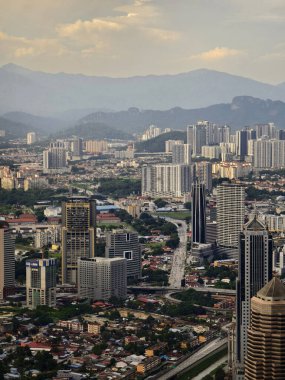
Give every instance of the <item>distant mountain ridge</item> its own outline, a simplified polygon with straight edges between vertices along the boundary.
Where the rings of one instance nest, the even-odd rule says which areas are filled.
[[[223,125],[228,124],[234,129],[242,128],[247,125],[253,125],[259,123],[264,123],[273,122],[280,128],[285,128],[285,103],[280,101],[265,100],[244,96],[233,98],[232,103],[214,105],[204,108],[188,110],[177,107],[166,111],[148,110],[141,111],[133,107],[127,111],[114,112],[110,113],[98,112],[88,115],[77,122],[81,124],[93,122],[104,123],[112,127],[123,131],[140,133],[152,123],[162,128],[183,129],[188,125],[196,123],[199,120],[207,120],[211,122]]]
[[[259,98],[285,101],[285,84],[275,85],[267,84],[250,79],[211,70],[202,69],[175,75],[158,75],[140,76],[125,78],[114,78],[61,73],[53,74],[29,70],[13,64],[9,64],[0,68],[0,114],[17,111],[43,116],[52,116],[76,109],[105,109],[122,110],[130,108],[165,110],[177,107],[188,109],[194,109],[207,107],[213,104],[229,103],[236,96],[250,96]]]

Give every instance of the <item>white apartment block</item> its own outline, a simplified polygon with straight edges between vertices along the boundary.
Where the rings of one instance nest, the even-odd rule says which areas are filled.
[[[191,192],[192,177],[191,174],[191,165],[175,164],[158,164],[160,165],[146,166],[142,167],[142,196],[161,197],[181,197],[186,194]]]
[[[126,259],[122,258],[107,258],[96,257],[92,258],[78,258],[78,294],[79,298],[83,299],[85,298],[93,300],[108,300],[113,296],[118,298],[125,299],[127,295],[127,274]]]

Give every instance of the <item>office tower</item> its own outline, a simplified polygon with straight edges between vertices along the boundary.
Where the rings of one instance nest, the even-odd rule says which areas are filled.
[[[127,279],[137,279],[141,278],[141,251],[137,232],[127,232],[123,230],[119,231],[118,230],[106,234],[106,239],[105,258],[123,258],[127,260]]]
[[[251,299],[272,277],[272,258],[273,242],[272,237],[268,232],[264,225],[259,221],[256,215],[245,226],[239,237],[239,264],[237,284],[236,317],[236,371],[237,379],[243,378],[244,366],[244,361],[246,356],[247,344],[247,329],[249,328],[250,318]]]
[[[82,138],[75,138],[71,143],[71,148],[72,156],[80,157],[82,156],[83,148],[83,142]]]
[[[217,231],[218,245],[222,247],[238,249],[239,234],[242,229],[244,223],[245,209],[245,192],[243,187],[234,184],[224,183],[217,187],[217,219],[218,229]]]
[[[67,160],[66,158],[67,152],[62,142],[54,142],[56,143],[51,143],[49,148],[48,149],[43,151],[43,170],[45,173],[54,172],[59,172],[67,167]]]
[[[192,186],[192,217],[191,221],[192,231],[192,235],[191,239],[192,243],[206,243],[206,204],[205,189],[205,185],[196,178]]]
[[[247,155],[247,149],[248,133],[246,130],[236,131],[236,154],[242,161],[244,160],[246,155]]]
[[[37,140],[37,136],[35,132],[31,132],[27,133],[27,144],[30,145],[36,142]]]
[[[191,145],[187,144],[176,144],[172,146],[172,163],[175,164],[183,164],[190,165],[191,163],[191,155],[192,157]]]
[[[7,222],[0,221],[0,300],[4,300],[8,295],[14,294],[15,290],[15,247],[14,240],[11,235],[9,230],[9,226]]]
[[[26,303],[27,307],[31,309],[35,309],[39,306],[44,306],[55,307],[56,305],[56,259],[52,258],[50,259],[38,259],[30,260],[26,262]]]
[[[199,161],[201,162],[197,162],[194,164],[195,170],[195,174],[197,178],[198,178],[200,182],[204,183],[205,187],[206,190],[210,192],[211,192],[212,188],[212,164],[209,162],[203,161]]]
[[[245,361],[245,380],[259,380],[264,379],[277,380],[281,380],[285,379],[285,286],[278,278],[274,278],[269,282],[251,299],[251,318],[250,327],[247,332],[248,336],[247,343],[247,355]]]
[[[189,144],[192,148],[193,150],[194,138],[194,126],[192,125],[188,125],[187,128],[187,144]]]
[[[93,300],[103,300],[108,301],[113,296],[118,298],[125,299],[127,295],[127,260],[122,258],[105,258],[98,257],[94,258],[78,258],[78,295],[80,299],[86,298]]]
[[[186,194],[190,193],[191,189],[191,165],[175,164],[157,164],[159,165],[145,166],[142,167],[142,196],[165,197],[181,197]]]
[[[207,127],[209,123],[207,122],[200,122],[195,125],[194,124],[193,133],[193,156],[197,156],[201,155],[202,151],[202,146],[208,145],[207,144]]]
[[[95,256],[95,245],[96,209],[96,205],[94,200],[90,200],[85,197],[70,197],[67,201],[62,203],[62,283],[76,284],[77,276],[77,262],[79,257],[91,258]]]
[[[165,152],[168,153],[172,153],[173,146],[177,144],[179,145],[184,144],[184,141],[182,140],[168,140],[166,141],[165,142]]]

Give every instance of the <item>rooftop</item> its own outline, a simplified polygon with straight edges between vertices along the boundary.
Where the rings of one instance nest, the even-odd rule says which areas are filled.
[[[272,277],[274,278],[268,283],[257,293],[257,297],[258,297],[264,300],[271,301],[276,301],[285,300],[285,287],[283,283],[276,277]]]

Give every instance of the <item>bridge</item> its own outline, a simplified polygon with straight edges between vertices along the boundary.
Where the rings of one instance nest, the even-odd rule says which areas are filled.
[[[161,286],[162,287],[156,286],[128,286],[128,290],[132,291],[136,292],[134,291],[157,292],[165,293],[172,292],[178,292],[185,291],[189,289],[193,289],[198,292],[210,293],[212,294],[231,295],[236,295],[236,290],[228,289],[224,289],[209,287],[186,288],[182,287],[176,287],[178,288],[173,287]]]

